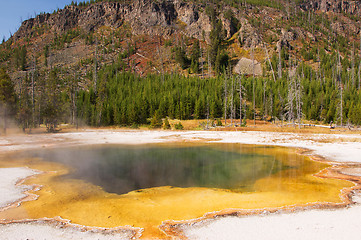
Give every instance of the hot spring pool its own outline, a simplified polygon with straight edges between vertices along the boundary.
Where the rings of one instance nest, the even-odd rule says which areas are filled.
[[[7,164],[29,167],[47,172],[31,179],[25,183],[42,185],[41,190],[36,192],[39,196],[38,200],[23,203],[21,207],[0,213],[0,218],[13,219],[62,217],[80,225],[106,227],[131,226],[144,228],[143,237],[162,237],[163,233],[158,228],[165,220],[184,220],[198,218],[207,213],[229,209],[253,209],[274,208],[293,205],[301,205],[318,202],[341,202],[340,189],[353,186],[350,182],[327,178],[320,178],[314,175],[329,165],[311,160],[307,157],[296,153],[296,150],[278,147],[254,146],[235,144],[173,143],[175,144],[155,144],[131,146],[121,145],[79,146],[65,148],[36,150],[14,155],[12,160],[6,159],[1,160],[3,166]]]

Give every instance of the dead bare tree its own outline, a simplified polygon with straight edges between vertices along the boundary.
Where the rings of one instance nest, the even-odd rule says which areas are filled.
[[[279,56],[278,60],[279,58],[278,69],[278,78],[281,79],[282,77],[282,66],[281,51],[281,47],[282,49],[281,42],[278,46],[278,52]]]
[[[337,71],[337,80],[338,86],[337,86],[339,90],[340,98],[339,104],[340,104],[339,108],[340,114],[340,124],[342,127],[343,123],[343,88],[341,76],[342,67],[341,63],[341,59],[339,50],[338,51]]]
[[[286,106],[286,110],[287,110],[286,114],[288,117],[288,121],[293,123],[294,125],[295,116],[294,114],[295,102],[297,100],[296,81],[295,75],[292,75],[291,72],[292,66],[291,57],[289,57],[289,71],[288,78],[289,76],[288,89],[288,93]]]
[[[343,124],[343,86],[341,82],[339,82],[339,91],[340,97],[340,101],[339,105],[340,103],[339,109],[340,107],[340,124],[342,128]]]
[[[235,83],[233,75],[232,77],[232,81],[231,96],[231,107],[230,105],[231,111],[231,126],[237,125],[235,124],[237,123],[233,122],[235,118],[235,110],[234,97]]]
[[[295,84],[295,80],[293,77],[289,79],[288,85],[288,93],[286,107],[286,113],[289,122],[293,122],[294,124],[294,102],[296,97]]]
[[[339,50],[338,49],[337,55],[336,70],[335,86],[337,89],[337,83],[341,81],[341,74],[342,68],[341,63],[341,59]]]
[[[254,55],[254,51],[253,40],[252,43],[251,51],[252,65],[253,79],[252,83],[253,81],[253,109],[254,125],[256,125],[256,117],[255,100],[255,72]]]
[[[353,41],[353,46],[351,52],[351,74],[352,86],[356,85],[355,84],[355,58],[354,54],[355,48],[354,42]]]
[[[266,90],[267,82],[267,78],[264,78],[263,91],[263,120],[265,120],[265,116],[267,115],[266,104]]]
[[[203,50],[201,46],[200,48],[200,52],[201,66],[202,80],[204,77],[204,67],[203,54]]]
[[[225,127],[227,123],[227,107],[228,95],[227,88],[228,82],[227,84],[228,77],[227,79],[227,74],[224,74],[224,100],[225,98],[224,103],[224,113]]]
[[[77,103],[78,85],[78,75],[77,70],[76,68],[73,74],[73,79],[71,83],[71,92],[72,110],[72,122],[73,126],[75,123],[76,127],[77,128],[78,128],[77,113]]]
[[[317,61],[318,65],[317,74],[317,81],[320,81],[321,77],[321,62],[320,58],[319,47],[317,49]]]
[[[361,60],[359,65],[358,72],[358,90],[360,90],[361,84]]]
[[[97,70],[98,66],[97,66],[98,50],[98,39],[95,35],[95,49],[94,64],[94,73],[93,71],[94,77],[93,75],[95,90],[95,94],[97,91],[97,80],[98,82],[97,75]]]
[[[159,42],[158,49],[158,53],[161,65],[162,75],[162,83],[164,83],[165,77],[164,63],[163,58],[163,51],[162,53],[161,48],[162,40],[160,36],[159,37]]]
[[[211,60],[209,54],[209,50],[208,52],[208,57],[207,55],[208,61],[208,77],[210,78],[212,76],[211,71],[211,67],[212,69],[211,64]]]
[[[242,79],[241,75],[238,75],[239,81],[239,90],[240,106],[240,126],[242,126],[242,110],[243,100],[243,96],[245,92],[245,89],[243,85],[242,84]]]
[[[296,77],[295,84],[296,90],[295,88],[296,98],[296,103],[297,115],[297,119],[299,127],[300,129],[301,127],[301,121],[303,116],[302,109],[303,102],[302,100],[303,92],[303,88],[300,77]]]
[[[360,61],[359,65],[358,74],[358,90],[360,90],[361,88],[361,72],[360,74],[361,68],[361,60]],[[360,59],[361,59],[361,30],[360,28]]]
[[[34,64],[33,68],[32,79],[31,85],[32,91],[32,101],[31,99],[32,103],[32,126],[35,127],[36,127],[35,122],[35,78],[34,80],[36,73],[36,60],[34,55],[33,57]]]
[[[162,76],[162,83],[164,83],[165,76],[164,67],[163,59],[162,54],[160,47],[159,45],[158,47],[158,53],[161,64]]]
[[[272,74],[274,81],[275,83],[276,81],[275,74],[273,68],[272,63],[271,63],[267,48],[266,44],[264,44],[264,47],[267,59],[271,69]]]

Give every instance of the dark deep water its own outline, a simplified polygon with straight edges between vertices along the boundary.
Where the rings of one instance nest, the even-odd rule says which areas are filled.
[[[47,149],[29,153],[33,157],[40,157],[47,161],[60,162],[72,168],[71,173],[62,177],[81,179],[102,187],[106,192],[121,194],[136,190],[148,188],[165,186],[182,187],[200,187],[229,189],[236,191],[251,191],[254,181],[289,168],[271,155],[263,155],[248,151],[242,151],[241,145],[236,145],[237,151],[212,146],[180,146],[175,145],[145,145],[141,146],[111,145],[89,146],[55,149]]]

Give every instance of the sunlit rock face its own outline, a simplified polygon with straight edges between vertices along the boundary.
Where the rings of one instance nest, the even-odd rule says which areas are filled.
[[[55,14],[41,14],[28,20],[24,21],[19,29],[14,35],[15,39],[31,36],[36,33],[36,29],[42,26],[52,29],[56,33],[60,34],[65,31],[79,26],[88,32],[93,31],[103,26],[118,28],[125,22],[131,25],[133,34],[144,34],[165,36],[169,36],[175,31],[180,30],[186,35],[200,39],[203,37],[202,32],[204,31],[208,40],[208,36],[211,29],[211,24],[209,18],[204,12],[199,12],[197,4],[178,1],[169,1],[157,2],[146,0],[134,1],[124,4],[120,3],[104,2],[90,5],[86,7],[74,6],[68,6],[63,9],[58,10]],[[185,25],[180,28],[177,24],[184,23]]]
[[[301,4],[301,8],[307,11],[308,10],[312,10],[316,11],[319,10],[323,12],[345,13],[353,15],[359,15],[361,12],[361,3],[358,1],[348,1],[328,0],[313,0],[309,1],[305,1]]]
[[[258,61],[246,58],[241,58],[236,65],[233,70],[236,74],[248,75],[250,76],[254,74],[257,76],[258,76],[262,75],[262,67],[260,63]]]

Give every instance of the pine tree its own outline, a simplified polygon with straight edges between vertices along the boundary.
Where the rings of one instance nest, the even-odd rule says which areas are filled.
[[[57,69],[54,69],[50,71],[50,72],[45,83],[45,96],[42,98],[44,102],[44,107],[42,110],[42,114],[41,114],[44,119],[48,131],[51,132],[55,131],[59,122],[61,114],[61,109],[62,103],[60,94],[59,83],[59,79]]]
[[[176,47],[175,52],[175,61],[180,64],[181,68],[184,69],[188,68],[189,66],[189,60],[186,55],[185,51],[183,47]]]
[[[20,53],[20,69],[23,71],[27,70],[26,69],[26,61],[27,51],[25,45],[21,48]]]
[[[164,130],[168,130],[171,129],[171,126],[169,122],[168,118],[165,118],[164,122],[163,127]]]
[[[151,128],[158,128],[162,127],[163,123],[159,113],[159,111],[155,111],[155,112],[151,120]]]
[[[0,102],[2,110],[3,124],[4,134],[6,134],[7,124],[7,118],[12,116],[14,113],[16,101],[16,97],[14,87],[14,85],[11,80],[9,76],[6,72],[4,68],[0,68]]]
[[[200,49],[199,40],[195,40],[195,41],[192,47],[191,54],[191,68],[193,72],[194,73],[198,73],[199,69],[199,63],[200,53]]]
[[[44,48],[44,56],[45,62],[44,63],[46,67],[48,66],[48,62],[49,52],[49,45],[46,45]]]
[[[30,84],[29,83],[29,77],[27,76],[24,78],[26,79],[21,81],[21,85],[19,103],[19,109],[17,113],[17,118],[23,130],[24,133],[26,131],[24,130],[30,126],[29,120],[31,119],[32,107],[31,101],[28,89]]]

